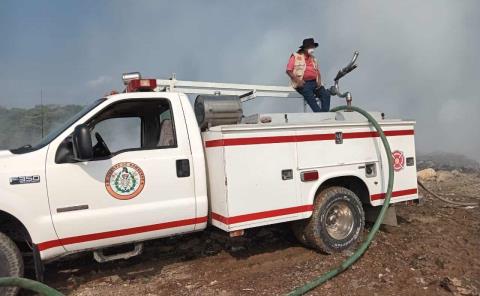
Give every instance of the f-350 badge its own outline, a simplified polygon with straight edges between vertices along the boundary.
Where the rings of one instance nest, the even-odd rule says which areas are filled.
[[[105,180],[105,185],[107,190],[110,195],[117,199],[122,200],[128,200],[133,198],[140,194],[143,189],[145,185],[145,176],[143,170],[137,165],[133,163],[127,162],[123,162],[117,164],[110,168],[106,175]]]

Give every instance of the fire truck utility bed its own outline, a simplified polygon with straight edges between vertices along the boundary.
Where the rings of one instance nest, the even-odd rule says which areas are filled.
[[[232,231],[309,217],[312,210],[312,197],[320,184],[326,180],[340,176],[345,176],[345,172],[356,172],[353,176],[363,181],[368,186],[368,195],[361,197],[363,203],[374,205],[382,205],[386,186],[385,182],[388,171],[386,165],[386,156],[382,149],[380,139],[372,127],[365,119],[350,112],[339,112],[328,114],[283,113],[277,114],[263,114],[246,117],[243,124],[214,126],[202,133],[206,153],[210,203],[212,224],[226,231]],[[414,140],[414,121],[390,120],[381,120],[381,113],[372,113],[379,120],[388,138],[393,151],[400,155],[398,169],[395,174],[394,194],[393,203],[417,198]],[[367,166],[374,171],[367,171]]]
[[[360,114],[353,112],[335,112],[337,113],[329,112],[322,113],[272,113],[256,114],[245,117],[242,121],[242,123],[249,124],[298,124],[317,124],[315,125],[331,122],[341,121],[356,122],[367,122],[366,118]],[[369,112],[376,120],[382,120],[382,116],[380,112]]]

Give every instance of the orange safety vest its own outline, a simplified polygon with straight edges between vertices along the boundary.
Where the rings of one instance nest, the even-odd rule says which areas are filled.
[[[306,63],[304,54],[300,54],[295,52],[291,54],[294,56],[294,63],[293,74],[300,79],[303,79],[304,74],[306,67]],[[318,72],[318,66],[315,56],[311,56],[313,59],[313,63],[314,67]],[[298,87],[295,81],[291,80],[291,84],[293,88],[294,88]],[[319,75],[317,75],[317,82],[319,85]]]

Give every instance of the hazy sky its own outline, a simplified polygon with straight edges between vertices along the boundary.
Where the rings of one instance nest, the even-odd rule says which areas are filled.
[[[11,107],[28,107],[39,103],[41,88],[47,103],[73,103],[84,104],[114,88],[121,89],[121,72],[140,71],[144,77],[167,78],[175,71],[177,79],[264,84],[287,84],[284,68],[290,53],[299,46],[303,38],[314,37],[320,44],[316,52],[325,82],[329,85],[337,70],[347,62],[354,50],[360,50],[359,68],[342,81],[342,88],[352,91],[355,104],[370,110],[384,111],[390,117],[412,118],[417,120],[417,147],[419,151],[440,150],[463,153],[480,160],[480,97],[478,87],[480,83],[480,0],[360,1],[160,1],[11,1],[1,0],[0,8],[0,105]],[[303,106],[296,100],[267,99],[245,105],[248,114],[258,111],[301,111]],[[333,106],[344,102],[339,99],[334,99]]]

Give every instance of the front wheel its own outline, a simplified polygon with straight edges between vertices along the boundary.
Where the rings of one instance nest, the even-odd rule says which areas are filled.
[[[365,221],[362,205],[357,195],[349,189],[342,187],[329,187],[320,192],[315,199],[313,213],[305,228],[305,236],[312,247],[328,254],[345,250],[350,248],[355,245],[363,230]]]
[[[23,260],[21,254],[19,250],[13,241],[8,237],[2,233],[0,233],[0,277],[22,277],[24,268],[23,267]],[[13,296],[17,294],[20,288],[14,287],[0,287],[0,295],[5,296]]]

